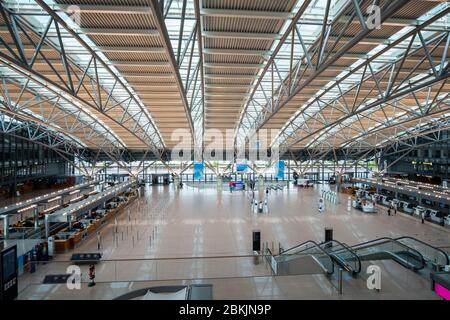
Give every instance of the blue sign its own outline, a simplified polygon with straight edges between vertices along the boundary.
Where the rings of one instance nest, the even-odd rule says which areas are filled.
[[[247,164],[236,164],[236,172],[240,173],[241,172],[245,172],[247,168]]]
[[[196,180],[202,180],[204,175],[204,163],[202,162],[194,162],[194,174],[193,179]]]
[[[22,275],[24,271],[23,266],[24,268],[23,261],[23,256],[19,256],[17,260],[18,266],[18,274],[21,275]]]
[[[285,164],[284,161],[278,161],[276,164],[276,177],[280,179],[284,179]]]

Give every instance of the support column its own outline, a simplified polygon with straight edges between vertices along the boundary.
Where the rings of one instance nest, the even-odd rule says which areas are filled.
[[[49,214],[45,214],[45,220],[44,218],[45,228],[45,239],[48,239],[49,235],[50,237],[49,222]]]
[[[260,174],[258,177],[258,200],[261,201],[264,199],[265,190],[264,189],[264,176]]]
[[[220,191],[222,191],[222,175],[220,174],[218,175],[217,176],[217,189]]]
[[[324,170],[325,166],[324,163],[324,159],[322,162],[322,182],[325,182]]]
[[[291,173],[290,166],[290,159],[288,159],[288,174],[287,183],[289,187],[290,175],[290,171]]]
[[[174,175],[174,187],[175,189],[179,189],[180,181],[180,179],[178,175]]]
[[[36,206],[33,211],[34,221],[34,225],[35,229],[38,229],[39,228],[38,221],[38,210],[37,206]]]
[[[8,239],[9,237],[9,215],[5,215],[4,217],[3,215],[4,229],[4,239]]]

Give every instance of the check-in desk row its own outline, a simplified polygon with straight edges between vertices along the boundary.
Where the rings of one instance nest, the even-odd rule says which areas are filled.
[[[50,203],[54,201],[59,200],[59,204],[62,204],[66,202],[65,198],[71,198],[79,193],[83,193],[87,189],[91,190],[97,186],[105,183],[97,180],[87,182],[67,188],[56,191],[30,199],[18,202],[14,204],[3,207],[0,208],[0,215],[13,214],[25,212],[38,206],[45,206],[42,208],[38,208],[43,210],[47,209],[44,204]],[[64,201],[61,203],[61,198]]]
[[[11,215],[9,219],[10,226],[9,231],[9,239],[35,238],[39,238],[44,228],[44,218],[46,214],[49,214],[67,206],[72,203],[83,200],[98,192],[87,188],[84,192],[80,192],[65,199],[64,203],[60,206],[61,200],[59,199],[54,200],[40,206],[36,217],[34,211],[33,213],[34,207],[26,210],[15,215]]]
[[[54,236],[55,252],[58,253],[63,253],[75,248],[81,241],[94,233],[117,214],[122,209],[135,199],[137,196],[136,192],[127,192],[126,194],[120,195],[106,204],[106,208],[91,210],[89,214],[81,216],[79,220],[73,222],[71,227],[69,226],[60,231]]]

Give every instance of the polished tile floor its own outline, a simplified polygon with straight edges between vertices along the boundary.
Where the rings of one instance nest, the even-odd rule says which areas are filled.
[[[430,290],[428,281],[419,275],[405,269],[391,261],[376,261],[382,269],[382,292],[376,293],[368,290],[363,279],[348,278],[344,281],[343,294],[339,295],[329,280],[322,275],[307,274],[285,277],[270,277],[270,267],[263,263],[255,264],[252,256],[252,230],[260,230],[262,240],[277,251],[279,245],[285,249],[308,240],[323,241],[325,227],[333,227],[335,239],[351,245],[385,236],[392,237],[410,235],[440,247],[450,247],[450,231],[400,215],[388,216],[385,210],[380,208],[378,214],[366,214],[347,207],[347,195],[340,195],[340,203],[326,202],[324,213],[317,212],[320,189],[299,189],[293,186],[282,191],[271,191],[268,198],[269,212],[262,214],[253,213],[247,193],[240,191],[231,193],[227,190],[219,191],[214,188],[197,188],[186,185],[184,189],[176,190],[171,186],[161,186],[147,187],[142,197],[127,208],[113,221],[100,230],[100,248],[104,261],[97,266],[97,286],[80,290],[67,290],[65,285],[38,285],[47,273],[64,273],[71,253],[58,255],[54,262],[39,267],[36,273],[28,274],[20,279],[21,299],[81,299],[89,297],[97,299],[109,299],[132,289],[169,283],[174,284],[197,282],[214,284],[214,298],[233,299],[398,299],[431,299],[436,298]],[[76,252],[98,252],[99,237],[93,236],[76,248]],[[156,259],[144,261],[135,259]],[[86,272],[83,268],[84,281]]]

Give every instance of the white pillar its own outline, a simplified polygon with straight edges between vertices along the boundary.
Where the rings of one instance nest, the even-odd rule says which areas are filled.
[[[50,232],[49,227],[49,214],[45,214],[45,220],[44,218],[45,224],[45,232],[46,238],[47,240],[50,235],[49,230]]]
[[[8,239],[9,237],[9,215],[5,215],[4,217],[3,215],[4,229],[4,239]]]

